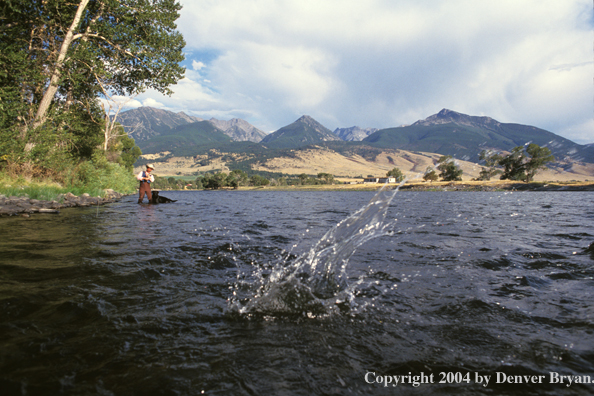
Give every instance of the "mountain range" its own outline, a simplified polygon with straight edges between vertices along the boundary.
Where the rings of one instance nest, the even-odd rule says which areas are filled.
[[[130,137],[134,138],[137,144],[142,141],[148,140],[177,127],[178,126],[185,125],[190,123],[204,121],[203,119],[197,117],[189,116],[182,112],[176,113],[169,111],[148,107],[142,107],[135,109],[119,113],[116,120],[122,125]]]
[[[379,130],[361,141],[374,147],[389,148],[397,148],[405,150],[437,153],[445,155],[451,155],[455,158],[478,162],[481,150],[508,151],[517,146],[523,146],[529,143],[535,143],[542,147],[548,147],[557,159],[566,159],[575,161],[594,162],[594,151],[592,147],[587,145],[580,145],[551,132],[531,126],[511,123],[501,123],[489,117],[470,116],[443,108],[439,113],[416,122],[411,125]]]
[[[361,128],[357,126],[355,126],[348,128],[338,128],[333,131],[333,133],[343,140],[346,141],[360,141],[364,139],[378,130],[377,128]]]
[[[142,142],[149,140],[157,136],[165,136],[175,134],[176,128],[185,126],[189,124],[198,123],[205,121],[204,119],[198,117],[190,116],[182,112],[175,113],[170,111],[148,107],[142,107],[119,113],[117,120],[124,128],[130,137],[134,138],[139,147],[143,146]],[[226,121],[211,118],[208,122],[218,130],[231,138],[231,141],[243,141],[260,142],[266,133],[253,126],[244,120],[236,118]],[[196,130],[203,130],[203,125],[196,125]],[[187,127],[182,129],[187,132]],[[205,140],[206,144],[210,139]]]
[[[340,141],[342,140],[321,124],[309,116],[304,115],[293,123],[282,128],[264,137],[260,143],[267,147],[291,149],[304,147],[313,144],[318,144],[323,142]]]
[[[471,116],[446,109],[410,125],[383,129],[353,127],[349,128],[338,128],[333,132],[311,117],[306,115],[270,134],[266,134],[244,120],[238,119],[223,121],[212,118],[208,121],[181,113],[177,113],[145,107],[121,113],[118,119],[127,129],[144,153],[155,156],[159,153],[169,153],[168,157],[201,157],[201,163],[224,158],[225,167],[240,168],[246,171],[260,169],[281,158],[294,158],[309,150],[322,150],[328,158],[335,154],[351,161],[365,161],[369,163],[381,158],[388,164],[398,163],[396,156],[419,156],[451,155],[456,159],[474,163],[479,163],[479,154],[483,149],[506,153],[515,147],[535,143],[551,150],[557,161],[556,167],[559,171],[577,169],[575,164],[586,163],[580,169],[581,175],[588,175],[594,167],[586,164],[594,164],[594,145],[580,145],[553,133],[533,126],[500,122],[488,117]],[[420,171],[421,162],[411,160],[411,170]],[[312,170],[323,171],[324,165],[316,165]],[[194,171],[206,170],[195,165]]]

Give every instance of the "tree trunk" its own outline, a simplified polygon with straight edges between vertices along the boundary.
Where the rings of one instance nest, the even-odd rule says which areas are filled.
[[[74,37],[75,32],[79,25],[84,11],[90,0],[81,0],[74,18],[70,27],[67,32],[63,42],[51,76],[50,83],[43,96],[36,114],[35,120],[33,124],[33,129],[37,128],[45,122],[48,109],[53,100],[58,89],[58,83],[60,79],[62,67],[68,51]]]

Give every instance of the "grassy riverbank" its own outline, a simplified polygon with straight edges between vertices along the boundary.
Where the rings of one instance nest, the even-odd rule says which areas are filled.
[[[86,193],[94,197],[104,197],[106,188],[124,194],[129,194],[136,191],[136,180],[133,174],[117,164],[109,164],[100,168],[84,165],[76,169],[61,173],[43,177],[36,176],[23,172],[16,172],[5,169],[0,172],[0,194],[9,197],[21,197],[26,196],[32,199],[45,200],[59,200],[60,196],[69,192],[78,196]]]
[[[104,197],[105,189],[109,188],[123,194],[130,194],[136,192],[136,182],[133,175],[119,175],[122,179],[115,179],[98,175],[93,182],[82,185],[75,185],[65,186],[61,183],[43,180],[37,178],[9,175],[5,172],[0,172],[0,194],[9,197],[13,196],[20,197],[26,196],[32,199],[45,200],[57,200],[60,196],[69,192],[78,196],[86,193],[94,197]],[[557,190],[594,191],[594,182],[534,182],[530,183],[503,181],[492,181],[438,182],[417,182],[405,183],[400,190],[421,191],[536,191]],[[276,186],[252,187],[240,187],[236,190],[243,191],[376,191],[381,188],[381,184],[336,184],[330,185]],[[397,184],[390,184],[387,188],[396,188]],[[224,190],[235,190],[230,188]]]

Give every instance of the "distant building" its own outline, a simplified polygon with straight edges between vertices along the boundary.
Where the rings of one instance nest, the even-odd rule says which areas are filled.
[[[396,183],[396,179],[393,177],[367,177],[366,179],[365,177],[363,183]]]
[[[393,177],[382,177],[384,178],[379,178],[379,183],[396,183],[396,179]]]

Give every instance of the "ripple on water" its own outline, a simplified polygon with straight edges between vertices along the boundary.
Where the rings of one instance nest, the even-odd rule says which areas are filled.
[[[541,375],[553,371],[578,375],[594,373],[592,288],[594,284],[591,244],[594,231],[583,215],[591,212],[592,194],[584,194],[578,201],[563,193],[400,193],[388,205],[384,224],[374,213],[362,214],[371,198],[371,193],[170,192],[181,204],[139,208],[133,198],[93,211],[66,211],[47,225],[33,217],[22,223],[4,235],[0,257],[0,384],[4,394],[189,394],[362,394],[394,394],[395,390],[364,382],[368,370],[383,375],[450,372],[521,375]],[[482,385],[464,383],[398,387],[399,393],[476,394],[591,394],[591,387],[543,385]],[[347,228],[334,227],[347,217],[354,221]],[[387,228],[366,228],[383,223]]]

